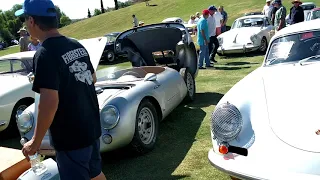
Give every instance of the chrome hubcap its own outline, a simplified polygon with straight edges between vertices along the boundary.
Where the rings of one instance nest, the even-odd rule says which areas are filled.
[[[192,97],[194,92],[194,84],[192,76],[190,73],[187,73],[187,89],[190,97]]]
[[[108,52],[107,57],[109,61],[113,61],[114,59],[114,54],[112,52]]]
[[[27,107],[26,105],[22,105],[20,106],[19,106],[16,112],[16,117],[15,115],[16,119],[16,121],[19,117]]]
[[[144,107],[140,112],[138,118],[138,130],[141,141],[145,144],[150,144],[152,141],[154,137],[155,127],[155,122],[154,117],[150,109],[146,107]]]

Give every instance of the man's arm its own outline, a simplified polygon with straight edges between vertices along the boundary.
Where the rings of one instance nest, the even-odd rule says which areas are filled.
[[[94,85],[97,81],[96,74],[95,71],[92,75],[93,79],[93,83]]]
[[[41,93],[38,109],[38,117],[37,124],[35,128],[35,132],[33,138],[34,138],[34,142],[39,146],[41,145],[42,140],[52,123],[56,112],[58,107],[59,99],[58,95],[58,91],[56,90],[41,88],[40,91],[40,95]]]

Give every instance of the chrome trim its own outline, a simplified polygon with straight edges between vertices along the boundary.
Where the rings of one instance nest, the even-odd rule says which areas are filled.
[[[113,108],[117,111],[118,115],[118,117],[115,124],[109,128],[101,127],[106,130],[110,130],[114,128],[118,125],[120,118],[120,112],[118,108],[116,106],[112,105],[106,105],[101,109],[100,113],[100,117],[101,115],[102,110],[108,107]]]

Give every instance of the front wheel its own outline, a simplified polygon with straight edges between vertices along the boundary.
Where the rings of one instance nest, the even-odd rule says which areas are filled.
[[[266,52],[268,46],[267,39],[264,37],[263,37],[260,44],[259,51],[262,52]]]
[[[193,76],[188,68],[183,68],[180,70],[180,74],[183,78],[186,84],[187,90],[187,94],[185,98],[185,101],[188,102],[194,101],[196,92],[196,89],[194,76]]]
[[[107,54],[106,58],[108,62],[113,62],[115,59],[115,53],[112,51],[108,51]]]
[[[149,152],[154,149],[157,140],[159,127],[158,125],[159,121],[158,117],[157,112],[153,104],[148,100],[144,100],[140,103],[136,116],[135,133],[133,139],[131,143],[131,146],[135,152],[141,155]]]

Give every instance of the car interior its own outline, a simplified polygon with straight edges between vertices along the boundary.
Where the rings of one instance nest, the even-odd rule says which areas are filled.
[[[178,71],[184,67],[189,67],[191,73],[196,73],[197,67],[197,56],[196,51],[194,45],[190,45],[187,43],[183,42],[183,32],[178,28],[166,28],[152,28],[141,31],[135,32],[125,37],[121,42],[122,51],[126,51],[128,58],[132,63],[132,67],[151,66],[166,66],[177,70]],[[152,70],[156,70],[156,68]]]

